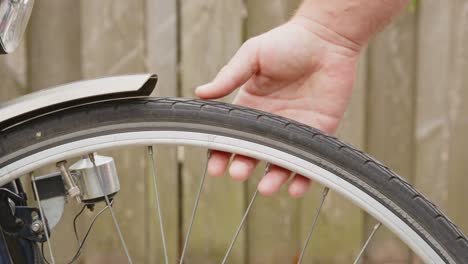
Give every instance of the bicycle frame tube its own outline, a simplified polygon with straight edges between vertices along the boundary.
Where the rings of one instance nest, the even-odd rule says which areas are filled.
[[[8,246],[5,239],[3,232],[0,231],[0,263],[10,264],[12,261],[8,250]]]

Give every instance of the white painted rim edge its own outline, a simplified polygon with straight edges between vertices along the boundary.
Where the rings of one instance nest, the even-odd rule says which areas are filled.
[[[440,257],[412,228],[407,225],[387,208],[366,193],[350,183],[330,172],[318,166],[287,153],[259,144],[240,139],[204,133],[177,131],[140,131],[114,134],[89,138],[64,144],[39,152],[16,161],[0,169],[0,186],[40,167],[54,162],[60,159],[66,159],[94,151],[129,145],[150,145],[154,144],[187,145],[203,147],[241,154],[264,160],[299,173],[339,193],[383,223],[388,228],[396,234],[426,263],[445,263]]]

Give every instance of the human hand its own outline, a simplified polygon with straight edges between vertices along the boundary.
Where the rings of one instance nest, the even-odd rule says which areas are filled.
[[[268,32],[253,38],[244,43],[232,59],[218,74],[213,81],[196,89],[196,96],[205,99],[213,99],[226,96],[241,86],[233,102],[237,104],[269,112],[292,119],[319,129],[329,134],[333,134],[337,128],[348,104],[354,81],[356,63],[361,46],[328,29],[304,17],[298,16],[287,23]],[[283,168],[272,165],[258,185],[259,191],[265,195],[273,195],[289,179],[291,172]],[[228,171],[234,180],[245,181],[258,164],[257,160],[242,155],[235,155]],[[208,172],[215,177],[223,175],[229,164],[231,154],[213,150],[208,165]],[[302,175],[294,175],[287,192],[293,197],[300,197],[307,191],[311,181]]]

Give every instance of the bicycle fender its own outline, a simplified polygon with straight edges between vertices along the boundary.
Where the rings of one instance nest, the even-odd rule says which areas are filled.
[[[102,101],[135,97],[149,96],[155,88],[157,81],[157,76],[153,74],[137,74],[133,75],[127,75],[117,76],[74,82],[34,92],[12,100],[0,105],[0,131],[9,127],[48,113],[80,105]]]

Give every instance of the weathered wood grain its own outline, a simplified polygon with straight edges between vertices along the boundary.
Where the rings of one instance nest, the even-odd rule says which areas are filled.
[[[276,26],[278,26],[285,22],[292,17],[299,4],[302,1],[296,0],[289,1],[285,0],[276,0],[272,1],[264,0],[247,0],[246,3],[247,12],[246,23],[246,34],[247,38],[255,36],[270,30],[271,29]]]
[[[452,33],[451,53],[450,78],[449,86],[447,90],[448,94],[449,135],[450,134],[448,157],[449,156],[448,172],[449,188],[449,215],[459,226],[465,233],[468,233],[468,216],[466,206],[468,203],[468,179],[466,175],[468,171],[468,162],[465,161],[468,154],[468,142],[466,139],[468,131],[468,104],[465,103],[468,99],[468,91],[467,87],[468,79],[468,50],[466,44],[468,40],[468,1],[464,1],[460,0],[453,3],[451,12],[453,20],[451,25]]]
[[[81,1],[79,7],[81,11],[80,29],[81,39],[81,71],[85,79],[94,78],[109,75],[136,73],[145,71],[145,38],[144,1],[109,1]],[[145,147],[130,147],[101,153],[114,157],[119,174],[121,188],[114,206],[120,225],[132,258],[135,263],[142,263],[145,259],[145,235],[146,210],[144,201],[149,198],[144,189],[147,183],[147,168]],[[96,231],[90,238],[85,259],[86,263],[106,262],[119,263],[125,263],[126,259],[116,232],[111,220],[110,216],[107,212],[96,225]]]
[[[242,42],[243,3],[239,0],[231,1],[197,0],[182,0],[180,8],[181,20],[181,44],[180,48],[181,60],[181,80],[182,96],[187,97],[193,97],[195,87],[210,81],[235,52]],[[201,198],[196,220],[193,227],[186,259],[188,263],[220,263],[232,237],[241,218],[244,207],[243,185],[234,183],[228,177],[220,178],[207,177]],[[181,156],[184,160],[182,179],[182,229],[184,236],[189,223],[194,200],[205,164],[206,155],[204,150],[190,148],[185,148],[185,152]],[[241,234],[229,258],[229,263],[245,263],[245,235]]]
[[[370,46],[369,53],[370,62],[368,79],[369,91],[367,102],[367,140],[366,147],[368,152],[386,164],[411,182],[414,168],[414,142],[413,137],[415,69],[416,48],[415,35],[416,12],[405,11],[396,21],[374,39]],[[386,261],[404,263],[408,262],[410,257],[408,248],[394,236],[384,230],[380,230],[368,249],[367,254],[370,263],[380,263]],[[374,220],[366,216],[365,232],[366,238],[374,224]]]
[[[298,201],[290,198],[284,188],[280,193],[272,197],[259,197],[256,202],[254,209],[250,214],[248,226],[248,259],[249,263],[293,263],[296,251],[299,245],[298,227],[299,212]],[[246,37],[249,38],[265,32],[287,21],[293,14],[294,10],[300,1],[286,1],[282,0],[268,1],[263,1],[249,0],[247,4]],[[254,174],[247,182],[248,188],[246,194],[246,199],[250,199],[264,173],[265,164],[261,163]]]
[[[58,0],[52,1],[38,1],[35,3],[26,37],[27,49],[27,91],[30,92],[64,83],[81,79],[80,36],[80,21],[79,2],[71,0],[64,1]],[[55,252],[55,260],[59,263],[68,262],[75,253],[76,249],[76,245],[72,239],[74,237],[72,225],[71,224],[74,216],[81,206],[71,201],[66,206],[65,213],[59,224],[54,228],[51,240],[52,245]],[[38,176],[42,173],[48,173],[57,169],[52,165],[34,173]],[[25,181],[25,187],[31,187],[29,181]],[[63,10],[70,10],[64,13]]]
[[[0,103],[4,102],[27,93],[28,89],[27,80],[27,65],[26,46],[26,42],[24,39],[17,50],[13,53],[6,55],[0,56],[0,80],[2,80],[0,91]]]
[[[146,0],[145,17],[146,17],[145,34],[146,53],[145,55],[147,71],[158,74],[159,79],[154,95],[159,96],[177,96],[178,88],[178,45],[177,32],[178,28],[177,19],[177,8],[176,1],[154,0]],[[157,178],[158,182],[168,249],[169,259],[171,262],[175,262],[178,256],[179,236],[179,208],[180,204],[179,197],[179,173],[177,157],[177,147],[155,146],[155,157],[157,169]],[[147,205],[151,210],[146,212],[146,220],[145,229],[147,236],[145,253],[146,257],[145,263],[161,263],[164,261],[160,230],[156,216],[155,198],[153,190],[150,186],[153,186],[150,174],[148,174],[146,185],[150,191],[146,196],[148,201]],[[147,173],[151,173],[150,168]]]
[[[81,57],[80,6],[79,2],[71,0],[54,0],[50,1],[43,1],[35,4],[30,20],[27,39],[28,73],[28,83],[31,91],[46,88],[50,86],[78,80],[81,78]]]
[[[449,148],[450,134],[448,106],[448,92],[450,88],[451,58],[451,31],[446,29],[452,26],[451,12],[453,5],[449,2],[442,2],[435,0],[421,1],[418,7],[419,16],[418,31],[417,79],[415,128],[415,172],[413,181],[416,188],[443,209],[447,209],[449,200],[448,179]]]
[[[446,29],[451,27],[452,22],[451,15],[451,2],[444,2],[429,0],[418,3],[418,25],[417,74],[414,129],[415,137],[415,171],[413,181],[414,186],[447,213],[449,198],[449,181],[448,177],[449,153],[449,143],[450,137],[448,111],[448,93],[450,78],[451,31]],[[418,257],[414,255],[412,263],[424,263]]]

